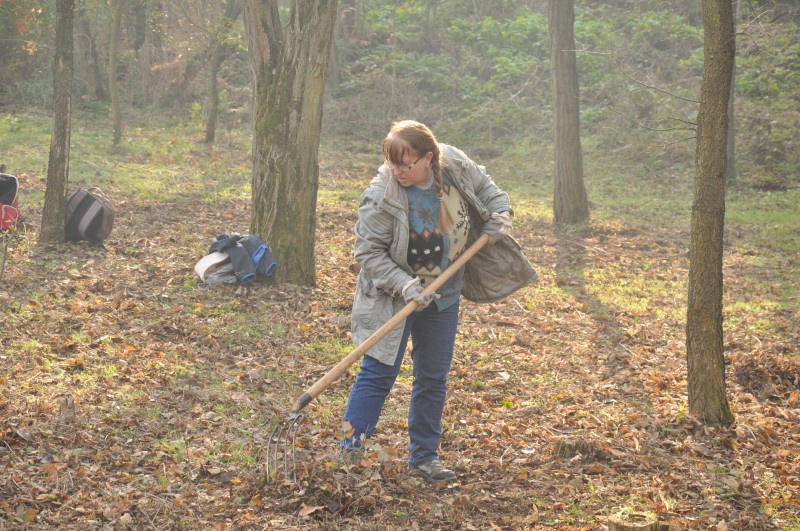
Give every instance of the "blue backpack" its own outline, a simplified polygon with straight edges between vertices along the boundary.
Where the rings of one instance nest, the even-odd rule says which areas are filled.
[[[209,249],[209,254],[218,253],[223,253],[227,254],[238,282],[246,284],[255,280],[258,275],[269,277],[273,275],[277,266],[277,261],[269,246],[257,236],[251,235],[246,236],[222,234],[213,239]]]

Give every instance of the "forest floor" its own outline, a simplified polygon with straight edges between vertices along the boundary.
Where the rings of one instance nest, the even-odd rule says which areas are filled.
[[[520,214],[513,232],[540,275],[538,282],[497,304],[463,303],[440,455],[459,475],[457,484],[434,488],[407,474],[406,411],[411,383],[407,365],[389,398],[367,459],[354,465],[337,460],[341,417],[355,367],[310,405],[297,436],[298,482],[265,482],[264,451],[271,428],[286,417],[291,402],[350,350],[349,316],[355,277],[351,270],[355,199],[374,171],[370,165],[334,176],[334,161],[323,162],[317,232],[317,286],[312,289],[260,281],[245,292],[232,285],[205,286],[192,271],[216,233],[247,233],[250,203],[247,193],[204,196],[199,177],[182,176],[170,201],[146,201],[110,186],[118,217],[105,249],[78,242],[47,249],[34,245],[41,211],[22,202],[29,228],[12,239],[0,289],[0,529],[606,529],[611,515],[649,513],[668,529],[800,529],[800,335],[798,306],[774,303],[767,312],[726,311],[725,336],[728,396],[736,421],[731,427],[706,427],[688,414],[684,327],[689,232],[642,221],[638,226],[599,220],[582,229],[558,232],[549,220]],[[750,244],[746,231],[726,226],[726,301],[777,299],[775,287],[796,280],[796,258]],[[23,189],[43,191],[45,177],[19,172]]]

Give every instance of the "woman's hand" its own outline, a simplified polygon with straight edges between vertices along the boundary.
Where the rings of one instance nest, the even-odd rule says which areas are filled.
[[[483,225],[483,232],[489,235],[489,243],[492,244],[501,238],[509,235],[513,224],[510,213],[506,211],[507,212],[499,212],[492,213],[491,218]]]
[[[426,308],[433,300],[437,300],[442,296],[437,293],[426,295],[423,294],[423,290],[419,278],[415,277],[405,283],[402,289],[402,295],[406,303],[415,302],[419,305],[416,311],[420,311]]]

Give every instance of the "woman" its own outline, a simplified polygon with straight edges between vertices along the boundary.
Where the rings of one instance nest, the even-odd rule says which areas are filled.
[[[412,340],[413,381],[408,417],[410,472],[432,482],[452,482],[457,476],[443,465],[438,456],[442,415],[457,329],[460,295],[477,302],[494,302],[535,280],[536,274],[514,240],[508,237],[513,213],[506,193],[502,192],[483,169],[454,147],[438,143],[430,129],[419,122],[408,120],[394,123],[383,143],[384,164],[361,197],[356,226],[355,258],[361,267],[357,282],[352,318],[353,340],[359,345],[410,301],[418,302],[419,309],[366,353],[351,392],[344,417],[344,450],[350,452],[361,447],[361,442],[372,435],[385,400],[399,373],[409,336]],[[483,231],[489,235],[490,243],[431,296],[423,295],[423,288],[451,264]]]

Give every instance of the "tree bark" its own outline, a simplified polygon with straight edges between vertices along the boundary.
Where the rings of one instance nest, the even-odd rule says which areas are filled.
[[[583,176],[582,153],[580,141],[579,94],[574,39],[574,0],[549,0],[549,23],[554,122],[555,166],[554,219],[557,224],[575,224],[584,222],[589,219],[588,201]]]
[[[82,2],[78,7],[77,16],[79,31],[76,36],[77,38],[76,47],[79,53],[80,61],[84,86],[88,97],[94,100],[107,100],[108,98],[105,88],[104,79],[100,65],[100,60],[96,40],[88,20],[85,10],[85,6]]]
[[[218,74],[219,68],[222,62],[223,51],[222,47],[218,47],[214,52],[211,63],[209,77],[210,75],[209,84],[208,107],[204,140],[205,144],[213,144],[215,139],[215,135],[218,118],[219,103],[218,80]]]
[[[133,3],[134,33],[134,39],[132,45],[134,51],[138,52],[141,47],[145,44],[147,31],[147,16],[148,4],[147,0],[139,0]]]
[[[65,198],[69,172],[70,139],[71,135],[71,115],[73,68],[73,36],[74,0],[58,0],[56,4],[56,33],[53,78],[54,95],[53,100],[53,123],[47,175],[47,183],[42,214],[42,220],[39,243],[54,243],[63,242],[65,238]]]
[[[313,0],[291,3],[287,26],[281,26],[277,2],[273,0],[246,0],[244,10],[245,23],[255,90],[255,121],[253,147],[252,208],[251,232],[269,243],[278,260],[277,281],[310,286],[315,284],[315,257],[314,253],[317,197],[319,171],[318,154],[322,116],[322,100],[336,15],[336,0]]]
[[[619,514],[610,516],[608,520],[608,531],[659,531],[660,526],[656,517],[652,514],[640,512],[633,512],[631,513]]]
[[[704,65],[698,121],[694,198],[692,207],[690,256],[686,335],[688,370],[688,397],[690,413],[709,424],[730,424],[733,420],[726,393],[722,316],[723,275],[722,270],[723,236],[725,205],[725,183],[728,107],[735,51],[735,41],[732,5],[730,0],[703,0],[704,50]]]
[[[112,11],[110,38],[109,67],[108,74],[109,79],[108,82],[111,101],[111,107],[113,134],[112,142],[114,146],[118,145],[121,139],[122,133],[122,121],[119,91],[117,79],[117,72],[119,52],[119,35],[121,22],[122,0],[113,0],[111,7]]]
[[[725,178],[727,184],[735,183],[737,179],[736,152],[735,145],[735,134],[736,130],[735,121],[735,113],[734,104],[735,100],[734,93],[736,74],[735,56],[732,68],[731,79],[727,111],[728,117],[728,124],[726,154],[726,165]],[[734,29],[738,18],[739,2],[735,2],[733,14],[734,24]]]
[[[230,32],[232,26],[241,13],[241,5],[240,0],[227,0],[224,16],[218,31],[214,33],[213,37],[216,41],[211,45],[213,46],[210,70],[209,97],[205,135],[204,142],[209,144],[214,142],[219,108],[218,75],[219,69],[225,58],[227,51],[226,39]]]

